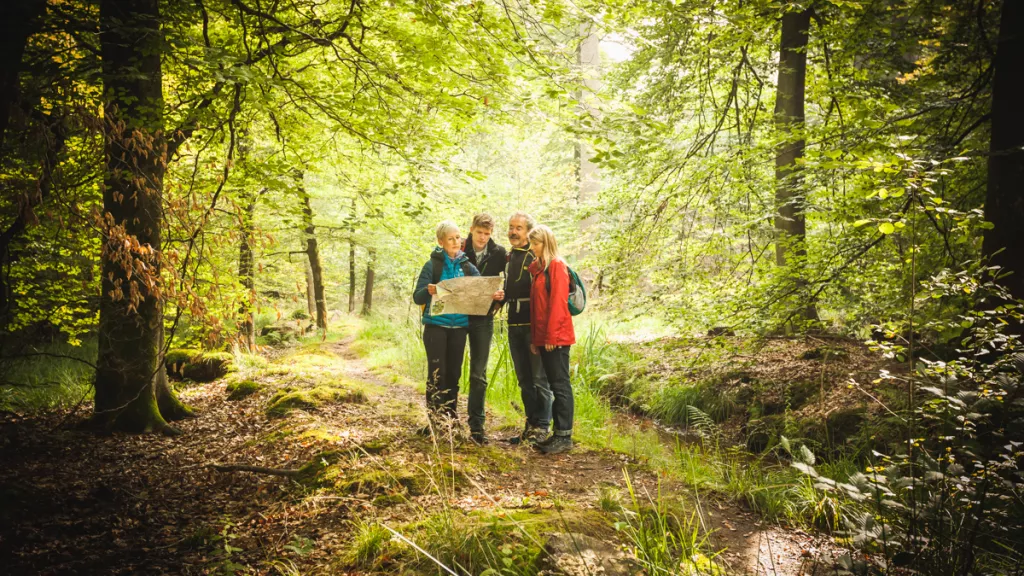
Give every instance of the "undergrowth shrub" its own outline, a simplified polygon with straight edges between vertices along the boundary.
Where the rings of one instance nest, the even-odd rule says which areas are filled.
[[[976,265],[959,273],[943,272],[924,283],[915,315],[910,317],[922,331],[955,337],[956,356],[947,360],[919,360],[909,375],[910,408],[899,415],[904,424],[905,439],[887,453],[874,452],[870,466],[842,481],[820,471],[809,448],[784,445],[794,456],[793,465],[812,481],[812,489],[844,498],[852,504],[843,521],[848,544],[869,554],[848,555],[842,562],[843,573],[860,574],[888,573],[907,568],[926,575],[1024,574],[1024,473],[1024,362],[1019,340],[1021,309],[992,279],[994,270]],[[899,359],[911,358],[915,352],[908,344],[875,343],[886,355]],[[961,312],[941,315],[942,305]],[[904,378],[883,372],[882,379]],[[908,323],[906,333],[912,334],[914,326]]]

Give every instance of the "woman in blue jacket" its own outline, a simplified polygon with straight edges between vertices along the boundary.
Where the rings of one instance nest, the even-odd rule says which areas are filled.
[[[436,232],[438,244],[421,270],[413,296],[414,303],[423,306],[422,322],[424,326],[423,339],[428,361],[428,376],[426,390],[426,399],[431,428],[436,429],[442,425],[450,427],[457,423],[457,399],[469,321],[468,316],[463,314],[432,314],[432,296],[436,295],[436,286],[440,281],[466,276],[479,276],[478,272],[462,251],[462,238],[458,228],[453,222],[445,221],[438,226]]]

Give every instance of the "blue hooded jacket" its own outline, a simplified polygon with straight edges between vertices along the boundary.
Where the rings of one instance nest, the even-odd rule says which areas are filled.
[[[443,263],[441,276],[439,281],[466,276],[462,267],[465,262],[466,270],[470,276],[479,276],[477,269],[471,264],[463,252],[458,252],[453,260],[442,248],[436,247],[419,275],[413,297],[414,303],[424,306],[422,318],[423,323],[449,328],[462,327],[468,327],[469,319],[467,315],[461,314],[445,314],[434,316],[430,314],[431,302],[432,298],[427,289],[428,285],[432,283],[434,260],[441,259]]]

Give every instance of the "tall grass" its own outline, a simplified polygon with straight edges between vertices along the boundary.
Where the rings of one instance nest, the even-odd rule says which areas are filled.
[[[92,397],[93,391],[92,387],[95,372],[91,365],[95,361],[97,353],[97,341],[93,338],[85,340],[80,346],[58,343],[38,346],[23,352],[21,356],[15,356],[4,359],[0,365],[0,410],[19,412],[33,412],[67,408],[88,402]]]
[[[712,491],[742,502],[768,520],[806,526],[835,526],[842,513],[842,502],[816,488],[793,469],[780,466],[771,454],[756,457],[739,448],[723,447],[715,422],[723,420],[733,408],[712,394],[711,389],[667,388],[662,402],[656,405],[655,416],[662,416],[670,423],[689,425],[691,429],[706,426],[699,441],[679,441],[651,426],[643,427],[616,412],[601,391],[610,377],[630,373],[639,360],[628,344],[615,343],[607,334],[610,325],[598,319],[581,322],[577,324],[577,344],[571,349],[570,374],[575,400],[574,439],[586,446],[611,449],[676,477],[697,492]],[[411,319],[374,316],[357,331],[356,346],[374,368],[387,368],[422,386],[426,376],[426,362],[418,322]],[[495,327],[488,368],[487,404],[492,418],[487,427],[519,427],[524,417],[518,383],[508,348],[507,329],[500,320]],[[851,461],[834,463],[836,473],[841,476],[856,470]],[[468,356],[463,365],[462,392],[468,393]],[[712,410],[712,414],[693,409],[695,403]]]

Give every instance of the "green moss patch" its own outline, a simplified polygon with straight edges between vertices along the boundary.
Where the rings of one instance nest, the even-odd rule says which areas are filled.
[[[336,386],[318,386],[308,389],[300,389],[286,388],[278,391],[270,400],[265,413],[272,418],[285,416],[293,410],[313,411],[325,404],[346,402],[351,403],[361,403],[366,401],[366,395],[360,390],[351,390]]]
[[[240,400],[258,392],[264,387],[260,384],[251,380],[243,380],[230,383],[226,389],[229,394],[228,400],[235,401]]]

